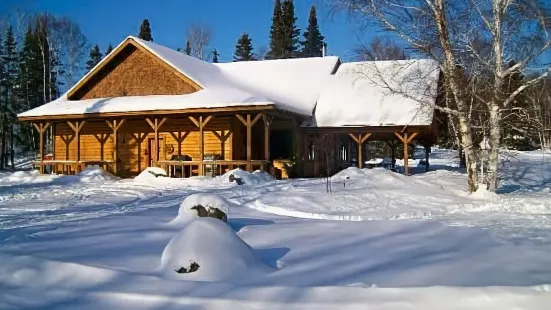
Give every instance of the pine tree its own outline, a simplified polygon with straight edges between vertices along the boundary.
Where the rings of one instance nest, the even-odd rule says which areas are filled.
[[[95,67],[101,60],[103,55],[102,54],[100,51],[98,44],[94,45],[90,51],[89,58],[89,59],[86,63],[86,70],[88,71]]]
[[[185,54],[189,56],[190,54],[191,56],[191,47],[189,39],[187,42],[186,40],[186,43]]]
[[[281,58],[290,58],[299,56],[300,30],[296,25],[297,18],[295,17],[293,0],[285,0],[282,5],[281,14],[281,39],[282,43],[283,53]]]
[[[147,41],[153,41],[152,35],[151,32],[150,24],[148,19],[144,19],[142,22],[138,36],[141,39]]]
[[[236,49],[233,58],[234,62],[243,61],[247,61],[254,60],[254,58],[252,40],[247,33],[243,33],[240,38],[239,38],[235,47]]]
[[[278,59],[283,57],[284,53],[282,30],[282,8],[280,0],[276,0],[274,6],[274,10],[272,20],[272,24],[270,30],[270,37],[269,50],[266,56],[267,59]]]
[[[6,69],[6,63],[4,53],[3,43],[0,36],[0,119],[1,137],[0,160],[0,169],[4,169],[5,165],[4,165],[7,158],[6,155],[7,148],[6,143],[7,132],[8,128],[9,116],[7,86],[8,75]]]
[[[109,43],[109,45],[106,51],[104,56],[106,56],[110,54],[113,50],[113,47],[111,43]]]
[[[301,54],[302,57],[321,57],[324,44],[324,37],[321,33],[319,29],[317,19],[315,6],[312,6],[310,10],[308,26],[306,30],[303,35],[305,40],[301,42],[302,47]]]
[[[219,61],[219,56],[220,56],[216,49],[215,48],[212,52],[213,57],[212,59],[212,63],[218,63]]]

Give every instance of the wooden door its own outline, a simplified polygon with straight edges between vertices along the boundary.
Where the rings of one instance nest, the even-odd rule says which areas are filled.
[[[164,158],[164,142],[163,138],[159,138],[159,148],[158,152],[155,143],[155,138],[148,138],[147,155],[147,163],[149,167],[152,167],[155,160],[158,158],[158,160],[163,160]]]

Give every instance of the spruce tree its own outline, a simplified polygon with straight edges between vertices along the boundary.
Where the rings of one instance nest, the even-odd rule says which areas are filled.
[[[147,41],[153,41],[152,35],[151,32],[150,24],[148,19],[144,19],[142,22],[138,36],[141,39]]]
[[[281,14],[281,39],[283,51],[282,58],[290,58],[299,56],[300,32],[296,24],[297,18],[295,17],[293,0],[285,0],[282,5]]]
[[[212,59],[212,63],[218,63],[219,61],[219,56],[220,56],[216,49],[215,48],[212,52],[213,57]]]
[[[302,47],[301,54],[302,57],[321,57],[324,44],[324,37],[321,33],[319,29],[317,19],[315,6],[312,6],[310,10],[309,17],[308,26],[304,34],[304,41],[301,42]]]
[[[104,56],[106,56],[110,54],[113,50],[113,47],[111,43],[109,43],[109,45],[106,51]]]
[[[98,44],[94,45],[90,51],[89,58],[89,59],[86,63],[86,70],[88,71],[95,67],[101,60],[103,55],[102,54],[100,51]]]
[[[7,85],[8,75],[6,69],[6,60],[5,62],[3,43],[0,36],[0,123],[1,127],[0,160],[0,169],[4,169],[5,165],[4,165],[7,158],[6,153],[7,149],[6,142],[8,128],[9,114],[7,89]]]
[[[280,0],[276,0],[274,6],[274,10],[272,20],[272,24],[270,30],[270,37],[269,50],[266,56],[267,59],[278,59],[283,57],[284,53],[282,30],[282,8]]]
[[[15,145],[14,129],[17,118],[16,116],[20,109],[18,106],[18,101],[16,97],[16,92],[18,69],[17,44],[14,37],[12,25],[10,25],[7,30],[4,43],[6,82],[6,96],[9,114],[8,116],[9,138],[9,148],[8,148],[12,169],[14,168],[14,143]]]
[[[187,42],[186,40],[186,43],[185,54],[189,56],[190,54],[191,56],[191,47],[189,39]]]
[[[243,61],[247,61],[254,60],[254,58],[252,40],[247,33],[243,33],[240,38],[239,38],[235,47],[236,48],[233,59],[234,62]]]

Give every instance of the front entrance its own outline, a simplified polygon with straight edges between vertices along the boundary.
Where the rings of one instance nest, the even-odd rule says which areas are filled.
[[[155,138],[148,138],[147,160],[148,166],[149,167],[150,167],[154,166],[154,162],[157,160],[164,159],[164,156],[162,155],[164,151],[164,142],[163,138],[158,138],[159,144],[159,148],[158,152],[155,143]]]

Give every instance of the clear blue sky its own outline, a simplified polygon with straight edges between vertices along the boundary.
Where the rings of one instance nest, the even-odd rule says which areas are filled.
[[[25,11],[48,11],[56,15],[64,15],[70,17],[79,23],[90,43],[99,44],[103,52],[110,42],[115,46],[128,35],[137,35],[140,23],[146,17],[150,21],[154,42],[174,48],[185,46],[185,30],[190,24],[199,22],[210,26],[213,30],[212,48],[216,48],[221,55],[221,61],[231,61],[237,39],[244,31],[250,34],[255,48],[268,45],[268,41],[274,0],[33,0],[0,0],[0,12],[13,11],[18,8]],[[314,4],[318,10],[318,22],[328,44],[328,53],[346,58],[351,57],[351,51],[358,42],[358,37],[353,27],[344,15],[330,16],[328,10],[324,8],[322,0],[295,0],[295,13],[298,18],[299,27],[303,30],[306,26],[310,7]]]

